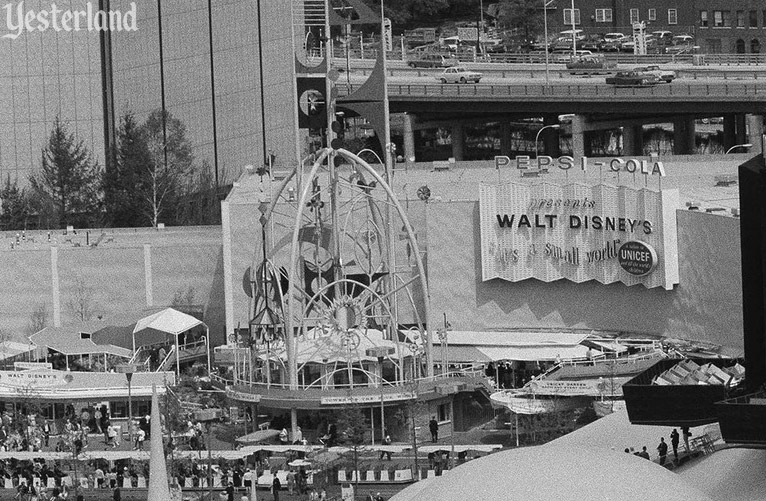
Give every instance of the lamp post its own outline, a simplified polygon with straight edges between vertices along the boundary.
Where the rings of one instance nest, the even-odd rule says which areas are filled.
[[[380,389],[380,404],[381,426],[381,444],[384,445],[385,435],[384,401],[383,380],[383,362],[385,357],[392,355],[395,351],[393,347],[379,346],[377,347],[370,348],[365,351],[367,356],[377,358],[377,365]],[[373,438],[373,444],[374,442],[374,436]]]
[[[119,373],[125,373],[128,385],[128,434],[131,445],[133,441],[133,433],[132,426],[133,422],[132,407],[132,379],[133,375],[138,369],[138,364],[124,363],[115,366],[116,371]]]
[[[213,499],[212,465],[211,438],[211,428],[213,422],[220,420],[221,414],[221,410],[216,408],[205,409],[194,412],[195,418],[197,421],[205,423],[207,435],[208,463],[207,479],[209,494],[209,499]]]
[[[543,130],[550,128],[551,129],[558,129],[560,128],[560,124],[548,124],[550,125],[546,125],[539,129],[536,135],[535,142],[535,158],[539,157],[538,156],[538,142],[540,134]]]
[[[544,4],[544,26],[545,48],[545,71],[546,85],[549,85],[549,38],[548,34],[547,11],[547,7],[556,0],[549,0],[547,1],[543,0]]]
[[[753,146],[751,143],[745,143],[741,144],[738,144],[731,147],[724,153],[727,154],[738,148],[749,148]]]
[[[574,0],[571,0],[571,13],[572,29],[572,33],[573,51],[572,58],[576,57],[576,24],[575,9],[575,5]]]

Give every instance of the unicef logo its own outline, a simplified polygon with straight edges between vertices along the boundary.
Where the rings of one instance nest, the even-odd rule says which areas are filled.
[[[658,263],[658,257],[656,252],[650,244],[639,241],[627,241],[619,248],[618,255],[618,261],[621,267],[630,274],[639,277],[647,275],[654,271]]]

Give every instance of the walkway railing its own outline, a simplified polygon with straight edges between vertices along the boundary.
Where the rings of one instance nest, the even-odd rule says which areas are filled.
[[[418,84],[388,84],[389,97],[393,99],[437,101],[447,98],[475,101],[495,101],[539,99],[548,101],[567,100],[574,98],[596,101],[618,101],[622,102],[626,100],[654,102],[659,101],[694,101],[714,99],[721,101],[740,101],[744,99],[766,101],[766,81],[713,83],[695,82],[679,82],[643,87],[619,87],[611,85],[597,85],[592,82],[563,84],[488,84],[466,85]],[[346,96],[359,86],[337,85],[340,96]]]

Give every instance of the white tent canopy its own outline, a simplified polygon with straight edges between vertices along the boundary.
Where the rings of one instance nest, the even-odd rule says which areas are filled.
[[[136,339],[138,333],[149,330],[173,335],[177,354],[179,347],[179,335],[192,329],[198,326],[204,326],[206,331],[206,341],[209,349],[209,329],[202,321],[192,316],[171,308],[166,309],[148,316],[138,321],[133,331],[133,350],[135,354],[137,342]],[[180,363],[179,356],[176,356],[176,362],[178,375],[180,375]],[[210,362],[208,355],[208,369]],[[141,346],[148,343],[140,343]]]

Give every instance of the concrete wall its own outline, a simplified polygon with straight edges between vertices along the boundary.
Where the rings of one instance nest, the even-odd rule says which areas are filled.
[[[28,240],[10,249],[10,242],[16,235],[0,234],[0,276],[4,285],[0,295],[0,329],[20,339],[27,333],[31,313],[42,304],[47,309],[49,326],[53,324],[54,300],[52,274],[52,248],[56,248],[59,283],[61,322],[65,324],[75,320],[70,304],[75,297],[77,284],[81,282],[91,295],[90,302],[94,318],[101,315],[105,323],[127,325],[141,317],[148,307],[169,307],[176,292],[194,288],[194,303],[203,309],[205,322],[210,326],[214,342],[223,342],[223,270],[220,226],[155,231],[147,230],[109,230],[108,236],[94,249],[85,245],[85,236],[81,233],[73,238],[74,242],[67,242],[62,235],[55,235],[49,245],[45,232],[27,232]],[[147,302],[144,245],[148,245],[151,267],[151,306]]]
[[[445,202],[433,204],[428,220],[429,252],[428,271],[435,314],[438,319],[444,311],[455,330],[472,330],[514,328],[583,328],[639,332],[707,341],[737,348],[743,345],[740,268],[739,225],[735,218],[684,210],[677,211],[680,270],[680,284],[671,291],[618,284],[603,285],[594,281],[578,284],[562,280],[550,283],[532,280],[513,283],[499,280],[481,281],[478,202]]]

